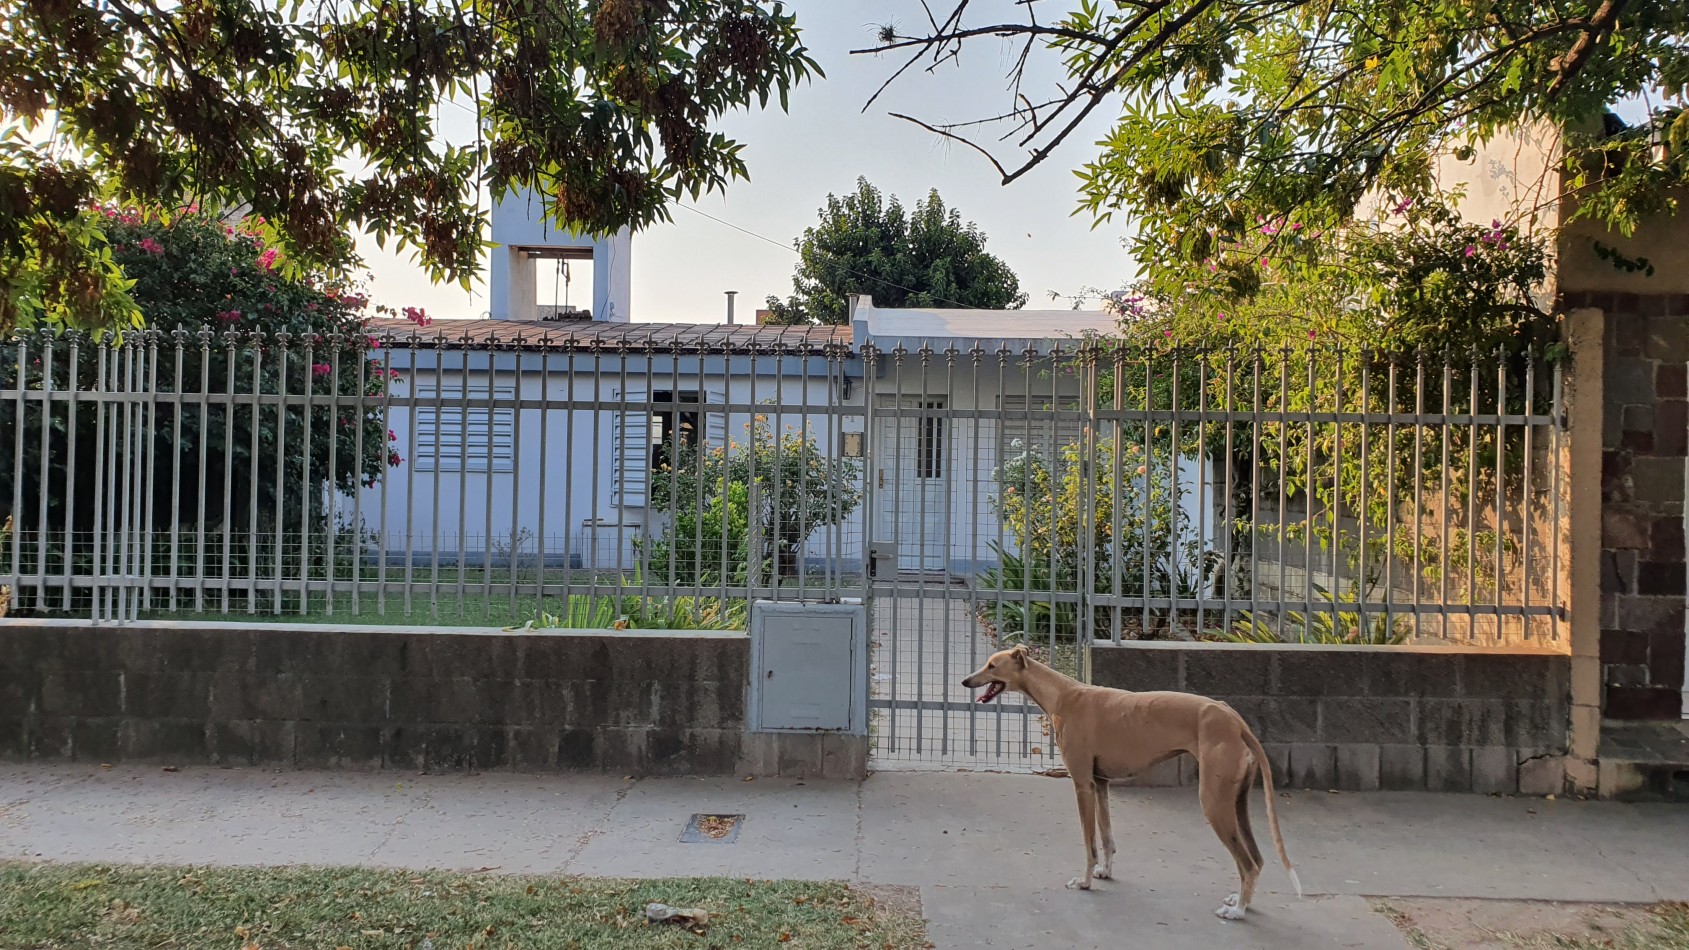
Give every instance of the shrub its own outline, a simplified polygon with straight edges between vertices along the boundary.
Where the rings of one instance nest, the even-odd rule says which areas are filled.
[[[749,424],[747,441],[724,446],[682,445],[672,464],[659,467],[651,482],[652,508],[666,513],[669,519],[661,535],[651,545],[645,565],[646,575],[660,582],[699,586],[743,586],[764,583],[776,571],[780,577],[795,575],[804,543],[819,530],[840,525],[861,504],[860,466],[821,451],[812,437],[790,431],[777,437],[762,415]]]

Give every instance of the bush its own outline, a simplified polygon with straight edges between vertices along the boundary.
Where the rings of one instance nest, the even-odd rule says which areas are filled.
[[[667,513],[668,523],[647,554],[646,575],[660,582],[699,586],[742,586],[763,584],[773,575],[795,576],[804,543],[818,531],[839,525],[861,505],[860,466],[821,451],[813,438],[790,431],[777,437],[764,416],[757,416],[749,426],[747,442],[721,446],[681,445],[672,464],[662,466],[653,474],[650,491],[653,509]]]
[[[379,397],[387,384],[370,361],[375,342],[363,332],[363,298],[284,273],[277,255],[250,229],[196,211],[170,216],[107,209],[103,228],[115,259],[134,283],[131,294],[140,307],[147,330],[128,335],[102,366],[89,340],[57,335],[21,340],[30,356],[22,382],[24,388],[86,389],[124,389],[189,394],[181,404],[167,398],[143,406],[138,423],[153,432],[151,528],[193,527],[212,532],[246,532],[256,516],[259,532],[294,531],[303,523],[321,527],[327,490],[349,493],[397,463],[376,397],[361,409],[211,405],[202,413],[192,394],[275,393]],[[56,402],[50,412],[31,411],[24,420],[18,529],[27,533],[94,530],[98,420],[85,406],[72,429],[67,406]],[[17,385],[18,359],[0,361],[5,386]],[[0,497],[13,498],[13,470],[0,471]],[[16,439],[16,420],[0,418],[0,441]],[[76,469],[69,467],[71,443],[76,444]],[[74,501],[75,517],[68,526],[65,515]],[[46,521],[38,514],[45,494]]]
[[[995,474],[999,494],[992,501],[1014,545],[1011,550],[993,546],[999,565],[981,573],[980,586],[996,595],[985,616],[1004,639],[1073,639],[1080,631],[1079,604],[1058,601],[1050,594],[1104,594],[1127,598],[1192,598],[1211,594],[1218,578],[1207,543],[1176,515],[1176,466],[1180,454],[1165,431],[1152,431],[1146,439],[1098,440],[1088,450],[1078,443],[1060,446],[1053,461],[1028,448],[1004,464]],[[1086,620],[1091,631],[1110,624],[1112,610],[1092,607]],[[1151,611],[1152,623],[1169,621],[1168,610]]]

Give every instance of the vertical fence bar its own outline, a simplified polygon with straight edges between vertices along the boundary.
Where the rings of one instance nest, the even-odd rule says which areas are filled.
[[[1222,515],[1223,546],[1222,551],[1222,618],[1220,630],[1226,632],[1232,631],[1235,599],[1234,573],[1236,553],[1234,549],[1237,513],[1235,509],[1235,430],[1237,423],[1235,386],[1236,368],[1235,347],[1228,342],[1226,357],[1226,378],[1224,388],[1225,405],[1223,463],[1220,479],[1220,490],[1224,493]]]
[[[524,542],[521,536],[522,485],[521,476],[525,457],[522,450],[522,437],[527,411],[523,409],[525,381],[523,363],[529,353],[526,343],[519,332],[515,348],[511,416],[510,454],[512,470],[510,499],[511,509],[511,534],[512,542],[508,567],[510,584],[508,626],[518,626],[520,571]],[[545,499],[541,491],[538,506],[543,512]],[[542,454],[539,469],[543,472],[546,461]],[[540,357],[542,364],[546,356],[542,347]],[[496,433],[496,427],[489,426],[489,434]],[[544,551],[542,542],[537,549]]]
[[[1386,632],[1393,635],[1396,628],[1395,600],[1397,548],[1396,544],[1397,516],[1397,494],[1398,476],[1396,464],[1398,447],[1397,413],[1398,407],[1398,354],[1394,350],[1388,356],[1386,390],[1386,410],[1388,417],[1386,428],[1386,476],[1384,564],[1384,607]]]
[[[544,330],[539,341],[539,396],[538,501],[536,537],[535,626],[543,626],[546,609],[547,532],[546,515],[549,506],[548,475],[550,467],[549,436],[551,425],[551,369],[553,354],[549,330]],[[565,577],[567,577],[567,553],[565,553]],[[517,453],[517,464],[521,465],[521,455]]]
[[[41,362],[39,468],[40,479],[37,490],[36,541],[36,561],[33,572],[37,575],[36,607],[44,607],[48,601],[49,545],[49,497],[52,480],[50,465],[50,435],[55,412],[53,397],[55,360],[54,349],[56,334],[50,331],[43,333]],[[18,454],[14,466],[14,481],[22,481],[25,458]],[[64,484],[72,484],[78,476],[74,469],[67,469]],[[17,520],[18,509],[14,509],[13,534],[19,534],[21,526]],[[66,434],[74,442],[75,429],[67,427]],[[14,597],[21,595],[21,585],[13,591]],[[21,376],[17,384],[23,388]]]
[[[118,620],[130,619],[133,586],[138,562],[135,525],[138,519],[139,493],[137,470],[137,405],[134,398],[138,389],[138,372],[145,368],[141,365],[137,346],[129,342],[122,349],[123,426],[119,456],[122,474],[123,503],[121,511],[120,542],[120,575],[123,581],[118,589]]]
[[[1537,419],[1535,385],[1536,356],[1533,348],[1526,351],[1523,390],[1523,438],[1521,504],[1521,605],[1524,619],[1522,636],[1527,642],[1533,639],[1535,623],[1531,608],[1532,570],[1535,560],[1531,544],[1531,527],[1535,518],[1534,437]]]
[[[976,340],[970,347],[970,403],[976,414],[971,426],[970,443],[971,458],[970,472],[973,488],[969,495],[969,555],[975,562],[982,560],[979,532],[981,483],[982,404],[979,392],[985,351]],[[982,616],[978,573],[969,579],[967,608],[970,622],[977,622]],[[968,704],[968,748],[970,756],[978,753],[978,714],[974,704]],[[979,636],[968,636],[968,671],[977,670],[981,662],[978,653]],[[1001,438],[1001,419],[993,424],[997,439]],[[999,587],[1004,566],[999,562],[996,567]]]
[[[1341,345],[1333,346],[1335,369],[1333,391],[1333,415],[1332,496],[1330,522],[1332,535],[1330,589],[1327,597],[1330,602],[1331,628],[1334,634],[1341,629],[1339,606],[1342,595],[1341,555],[1342,541],[1341,511],[1342,507],[1343,428],[1342,415],[1343,370],[1344,362]],[[1313,617],[1311,607],[1308,616],[1311,625]]]
[[[22,539],[24,532],[24,522],[19,516],[23,509],[23,466],[26,424],[26,384],[28,372],[28,344],[25,336],[17,335],[13,340],[16,358],[14,413],[14,470],[12,474],[12,498],[10,508],[12,525],[10,544],[9,587],[15,594],[21,589],[19,579],[22,573]],[[48,426],[43,425],[44,433]],[[45,481],[42,487],[44,493]]]
[[[325,437],[328,443],[328,467],[326,481],[316,490],[324,505],[324,536],[325,546],[323,575],[326,582],[324,598],[325,614],[333,616],[337,593],[336,586],[339,572],[336,560],[336,537],[339,525],[338,450],[340,441],[341,395],[341,352],[348,342],[337,332],[329,338],[330,352],[328,365],[329,403],[327,412]],[[355,427],[359,434],[362,430],[361,419]]]
[[[1111,405],[1114,415],[1110,428],[1109,453],[1111,498],[1109,507],[1111,521],[1108,548],[1108,557],[1110,573],[1109,592],[1113,602],[1109,612],[1111,640],[1117,644],[1124,638],[1125,597],[1123,530],[1123,506],[1128,496],[1125,490],[1124,457],[1127,446],[1127,428],[1124,421],[1124,392],[1126,381],[1124,350],[1117,344],[1110,347],[1112,358],[1112,394]]]
[[[1497,638],[1502,639],[1505,634],[1504,593],[1504,544],[1507,532],[1504,494],[1505,478],[1507,387],[1506,358],[1505,350],[1498,350],[1497,357],[1496,425],[1494,434],[1495,446],[1495,484],[1494,489],[1495,555],[1494,572]]]
[[[80,347],[81,337],[71,333],[68,337],[67,370],[67,448],[66,471],[71,474],[67,484],[79,485],[84,476],[77,459],[81,430],[78,424],[78,412],[81,392],[80,379],[81,357]],[[77,491],[68,491],[65,503],[65,528],[63,557],[64,579],[63,608],[67,614],[74,608],[74,593],[76,533],[76,509]]]
[[[377,463],[379,485],[377,504],[382,526],[377,538],[377,616],[387,616],[387,588],[390,532],[388,528],[390,517],[390,485],[392,478],[390,459],[394,452],[389,438],[386,457]],[[381,429],[392,433],[392,339],[390,336],[387,345],[383,346],[379,366]],[[407,429],[412,435],[411,451],[408,459],[410,469],[415,467],[414,436],[416,428],[416,415],[414,409],[407,411]],[[417,343],[413,333],[408,350],[412,376],[414,380]]]
[[[91,546],[94,568],[94,575],[91,590],[91,616],[96,621],[103,619],[103,599],[105,595],[106,558],[106,498],[109,482],[106,477],[109,459],[107,445],[108,367],[107,346],[103,340],[97,338],[92,341],[96,366],[96,382],[93,401],[96,420],[96,429],[93,503],[94,507]]]
[[[209,416],[210,364],[210,348],[212,333],[209,327],[202,327],[198,333],[200,368],[199,378],[198,451],[198,462],[195,497],[194,611],[198,614],[205,613],[207,522],[207,509],[206,498],[209,482],[209,446],[212,428]],[[227,532],[227,524],[222,529]]]
[[[1197,394],[1195,451],[1197,456],[1196,501],[1197,514],[1194,553],[1193,595],[1195,602],[1193,637],[1202,635],[1205,626],[1206,568],[1204,557],[1208,545],[1207,528],[1209,503],[1206,496],[1208,486],[1207,447],[1209,411],[1208,402],[1208,353],[1199,352],[1193,355],[1197,363]]]
[[[945,350],[945,390],[944,413],[938,434],[940,446],[940,462],[943,472],[943,531],[940,543],[943,559],[944,614],[946,618],[944,648],[940,658],[940,696],[947,701],[951,691],[952,624],[956,608],[952,563],[955,559],[954,495],[959,485],[957,458],[953,457],[957,416],[955,374],[958,351],[952,342]],[[951,750],[950,726],[952,717],[947,702],[941,706],[941,752],[947,756]],[[972,627],[976,619],[970,615],[961,618],[963,637],[971,643],[974,639]]]
[[[1561,501],[1563,470],[1565,466],[1564,445],[1564,431],[1567,420],[1564,414],[1564,384],[1563,365],[1557,362],[1553,371],[1550,421],[1552,441],[1551,446],[1554,462],[1551,474],[1552,521],[1555,538],[1550,554],[1550,601],[1556,612],[1553,627],[1553,637],[1558,641],[1561,628],[1570,620],[1561,598],[1559,580],[1560,555],[1564,533],[1560,531],[1563,516]]]
[[[1355,493],[1356,541],[1361,554],[1356,559],[1355,584],[1355,632],[1362,642],[1371,642],[1366,625],[1366,601],[1371,600],[1370,549],[1366,548],[1366,522],[1371,522],[1371,474],[1368,470],[1371,462],[1371,403],[1371,353],[1361,347],[1361,416],[1360,431],[1361,481]],[[1387,484],[1385,495],[1391,494]]]
[[[490,619],[495,586],[493,576],[494,483],[497,469],[494,421],[496,417],[497,373],[494,348],[490,346],[484,351],[487,379],[484,417],[486,445],[483,479],[483,509],[482,578],[483,584],[482,607],[483,619]],[[466,377],[469,363],[469,345],[467,337],[460,352]],[[438,547],[438,527],[433,525],[431,547]],[[465,426],[460,443],[467,449],[469,429]],[[438,600],[438,588],[430,588],[430,598]]]
[[[300,466],[301,470],[300,494],[299,582],[300,597],[299,614],[305,615],[309,613],[311,548],[310,531],[313,487],[311,481],[314,416],[313,404],[316,387],[315,336],[308,333],[304,338],[305,349],[302,358],[301,442]]]
[[[1468,639],[1477,638],[1477,592],[1479,572],[1477,539],[1479,523],[1478,518],[1479,492],[1477,455],[1480,433],[1478,418],[1480,398],[1480,355],[1475,351],[1470,355],[1468,407],[1466,504],[1467,564],[1467,597]]]

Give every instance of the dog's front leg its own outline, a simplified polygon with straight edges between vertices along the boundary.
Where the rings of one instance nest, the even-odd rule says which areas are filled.
[[[1085,844],[1085,858],[1082,875],[1070,880],[1066,886],[1070,889],[1090,890],[1096,858],[1095,832],[1096,828],[1096,811],[1095,788],[1092,780],[1088,774],[1083,780],[1075,778],[1075,786],[1080,822]]]
[[[1112,869],[1113,859],[1116,849],[1112,834],[1109,806],[1109,785],[1106,780],[1099,778],[1094,781],[1096,825],[1099,832],[1103,863],[1099,866],[1095,866],[1094,877],[1108,881],[1113,878]]]

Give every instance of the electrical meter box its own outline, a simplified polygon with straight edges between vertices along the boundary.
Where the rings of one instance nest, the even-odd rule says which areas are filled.
[[[751,670],[749,731],[867,734],[868,657],[865,607],[861,602],[817,603],[757,601],[751,610]]]

